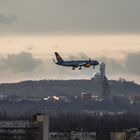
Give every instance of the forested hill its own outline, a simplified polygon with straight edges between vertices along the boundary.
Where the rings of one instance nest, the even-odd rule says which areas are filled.
[[[96,94],[96,95],[100,93],[100,89],[99,82],[95,80],[44,80],[40,81],[25,81],[17,83],[7,83],[9,84],[4,83],[0,84],[0,95],[17,95],[23,97],[44,97],[50,95],[64,95],[68,96],[75,95],[81,95],[79,94],[83,91],[86,91],[87,93]],[[136,95],[140,95],[140,85],[137,84],[133,82],[123,81],[119,81],[111,80],[109,81],[111,93],[113,94]]]

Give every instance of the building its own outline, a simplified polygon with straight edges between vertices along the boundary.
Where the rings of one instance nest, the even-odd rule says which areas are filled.
[[[123,131],[125,132],[111,132],[111,140],[140,140],[140,130],[137,128],[130,128],[132,129],[127,129]]]
[[[49,140],[69,140],[70,138],[70,137],[69,133],[65,132],[50,132],[49,135]]]
[[[92,80],[94,80],[103,81],[106,76],[105,73],[105,67],[106,69],[105,64],[104,62],[101,62],[99,66],[99,72],[95,72],[93,75]]]
[[[111,132],[111,140],[127,140],[127,137],[126,132]]]
[[[92,97],[93,96],[89,93],[83,92],[81,94],[82,101],[91,101]]]
[[[72,132],[71,135],[71,140],[96,140],[96,132]]]
[[[4,120],[0,121],[0,140],[48,140],[49,125],[49,121],[48,116],[44,115],[38,115],[32,120]]]
[[[101,62],[99,66],[99,72],[94,73],[92,80],[95,80],[97,83],[98,81],[98,83],[100,87],[100,97],[103,99],[109,99],[110,97],[110,86],[107,78],[105,72],[106,67],[104,62]]]
[[[96,132],[50,132],[49,135],[49,140],[96,140]]]
[[[140,140],[140,130],[137,128],[133,128],[129,129],[125,130],[125,131],[127,134],[127,140]]]
[[[105,76],[106,78],[105,71],[105,67],[106,69],[105,64],[106,63],[102,62],[100,64],[99,70],[100,68],[100,77],[101,81],[104,80]]]
[[[101,95],[102,99],[109,99],[110,95],[110,86],[107,79],[106,78],[105,76],[104,78],[101,82]]]

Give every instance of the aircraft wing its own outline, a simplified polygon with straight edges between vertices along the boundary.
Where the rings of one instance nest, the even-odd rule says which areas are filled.
[[[87,64],[87,62],[83,62],[78,64],[80,65],[78,66],[83,66]]]

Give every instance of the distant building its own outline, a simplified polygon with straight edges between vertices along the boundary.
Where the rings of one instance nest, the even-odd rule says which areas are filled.
[[[96,132],[72,132],[71,135],[71,140],[96,140]]]
[[[100,78],[100,73],[99,72],[95,72],[93,75],[92,80],[98,80],[99,82]]]
[[[110,95],[110,86],[107,79],[106,80],[106,76],[101,82],[101,95],[102,99],[109,99]]]
[[[112,132],[111,135],[111,140],[140,140],[140,130],[137,128],[130,128],[132,129],[127,129],[123,131],[125,132]]]
[[[105,73],[105,64],[106,63],[102,62],[100,64],[99,70],[100,68],[100,77],[101,81],[104,80],[105,76],[106,78]]]
[[[140,96],[130,96],[129,98],[130,104],[135,104],[133,103],[138,104],[140,103]]]
[[[127,134],[127,140],[140,140],[140,130],[137,128],[133,128],[129,129],[125,130],[125,131]]]
[[[108,82],[108,80],[105,73],[105,69],[106,67],[104,62],[101,62],[99,66],[99,72],[94,73],[93,78],[92,76],[92,80],[96,80],[98,83],[100,87],[100,97],[103,99],[109,99],[111,93],[110,92],[110,86]]]
[[[69,132],[71,133],[67,132],[50,132],[49,135],[49,140],[96,140],[96,132]]]
[[[93,75],[92,80],[97,80],[101,81],[104,80],[105,76],[106,78],[105,71],[105,63],[103,62],[101,62],[99,66],[99,72],[95,72]]]
[[[85,101],[91,101],[92,97],[92,95],[90,93],[82,92],[81,95],[82,100]]]
[[[48,140],[49,125],[49,121],[48,116],[44,115],[37,115],[35,118],[35,120],[6,120],[0,121],[0,140]]]
[[[111,140],[127,140],[127,137],[126,132],[111,132]]]
[[[69,140],[70,138],[70,137],[69,133],[65,132],[50,132],[49,135],[49,140]]]

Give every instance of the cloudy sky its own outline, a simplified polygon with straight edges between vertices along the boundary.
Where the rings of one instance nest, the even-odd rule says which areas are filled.
[[[136,0],[83,0],[30,0],[26,1],[18,0],[0,0],[0,72],[1,82],[14,82],[24,80],[55,79],[76,79],[83,78],[90,79],[94,72],[98,71],[98,66],[95,70],[91,69],[85,69],[81,71],[72,71],[68,68],[59,67],[53,64],[52,59],[54,56],[54,51],[58,51],[66,59],[79,59],[81,58],[86,59],[91,58],[106,62],[106,72],[109,79],[118,79],[119,77],[123,77],[128,80],[132,80],[140,83],[140,67],[139,63],[140,59],[140,11],[139,4],[140,6],[140,1]]]

